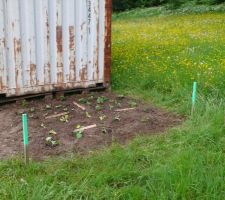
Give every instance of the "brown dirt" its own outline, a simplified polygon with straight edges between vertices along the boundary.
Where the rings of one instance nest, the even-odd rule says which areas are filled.
[[[21,117],[22,113],[28,113],[29,119],[29,128],[30,154],[33,159],[42,159],[48,156],[59,155],[67,153],[85,153],[112,144],[114,141],[122,144],[126,143],[137,135],[150,134],[154,134],[162,132],[171,127],[178,125],[182,122],[182,118],[174,114],[163,111],[152,106],[130,98],[118,96],[111,93],[92,93],[90,94],[67,96],[64,101],[48,98],[36,100],[5,105],[0,107],[0,119],[1,123],[0,138],[0,159],[18,155],[22,155],[23,151],[22,132]],[[78,125],[82,126],[88,126],[94,124],[98,127],[86,130],[82,134],[82,138],[78,139],[73,132]],[[47,116],[63,113],[64,112],[69,112],[69,117],[68,122],[59,121],[61,117],[49,119],[46,119]],[[99,104],[102,108],[101,112],[96,110],[97,100],[103,100],[102,95],[108,99],[103,104]],[[46,137],[52,137],[52,141],[60,142],[57,146],[52,146],[46,143]],[[88,118],[86,113],[72,103],[75,101],[84,106],[90,116]],[[137,104],[134,110],[119,112],[115,112],[116,109],[127,108],[135,105],[134,101]],[[54,130],[57,134],[53,135],[48,132]],[[81,104],[82,100],[88,100],[88,103]]]

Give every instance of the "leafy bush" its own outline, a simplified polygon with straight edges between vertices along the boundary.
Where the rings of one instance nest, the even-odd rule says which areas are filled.
[[[168,2],[168,0],[122,0],[124,1],[118,0],[113,0],[113,9],[116,11],[121,11],[131,9],[137,7],[146,7],[157,6]]]
[[[210,5],[224,3],[225,1],[225,0],[196,0],[196,3],[199,4],[206,4]]]
[[[138,7],[148,7],[157,6],[165,4],[168,4],[170,9],[175,9],[179,7],[184,3],[190,2],[190,0],[122,0],[124,1],[118,0],[113,0],[113,7],[114,11],[122,11],[127,10]],[[225,1],[225,0],[194,0],[191,2],[195,2],[197,4],[205,4],[209,5],[216,4],[224,3]]]

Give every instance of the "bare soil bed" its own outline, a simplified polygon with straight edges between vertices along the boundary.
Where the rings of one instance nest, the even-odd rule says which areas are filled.
[[[162,132],[171,127],[178,125],[182,122],[182,118],[172,113],[165,112],[150,105],[124,96],[116,95],[112,93],[101,92],[99,93],[93,93],[63,97],[57,100],[49,98],[27,101],[0,106],[0,159],[6,158],[17,155],[22,155],[23,149],[21,115],[27,112],[29,119],[29,130],[30,156],[34,159],[43,159],[47,156],[59,155],[69,153],[87,153],[90,151],[98,149],[111,144],[115,141],[121,144],[125,144],[137,135],[154,134]]]

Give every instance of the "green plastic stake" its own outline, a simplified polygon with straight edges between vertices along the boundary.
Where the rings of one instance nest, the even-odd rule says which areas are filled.
[[[194,113],[195,107],[197,96],[197,82],[194,82],[193,87],[192,100],[192,115]]]
[[[23,114],[22,117],[23,130],[23,134],[24,150],[24,154],[25,164],[28,164],[29,159],[28,152],[29,141],[28,140],[28,119],[27,114]]]

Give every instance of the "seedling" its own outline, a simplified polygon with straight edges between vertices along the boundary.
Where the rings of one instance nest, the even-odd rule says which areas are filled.
[[[137,106],[137,103],[133,101],[129,101],[128,103],[131,108],[132,106],[132,108]]]
[[[114,106],[113,105],[109,105],[109,109],[112,110],[113,110]]]
[[[60,120],[61,122],[68,123],[69,121],[69,115],[65,115],[61,117]]]
[[[109,99],[103,96],[102,96],[97,98],[97,102],[98,104],[102,104],[106,102],[106,101]]]
[[[103,115],[98,118],[102,121],[106,119],[106,117],[107,116]]]
[[[119,95],[118,94],[117,99],[121,100],[125,98],[125,96],[123,95]]]
[[[54,131],[53,129],[49,131],[49,134],[52,135],[57,135],[56,131]]]
[[[113,121],[116,121],[114,122],[118,121],[117,122],[120,121],[121,121],[121,119],[119,115],[118,115],[114,117]]]
[[[27,107],[28,106],[28,102],[24,99],[21,104],[22,104],[22,107]]]
[[[145,123],[150,121],[150,118],[149,117],[145,117],[141,119],[141,122]]]
[[[66,99],[64,95],[61,95],[60,98],[61,101],[65,101]]]
[[[150,112],[150,109],[149,108],[145,108],[144,107],[143,112],[148,113]]]
[[[121,103],[120,103],[117,101],[115,101],[115,105],[118,107],[122,107]]]
[[[98,105],[97,104],[95,108],[97,112],[98,111],[101,111],[102,110],[102,106]]]
[[[42,122],[41,127],[45,129],[46,127],[44,123],[43,124]]]
[[[54,138],[50,136],[46,138],[45,141],[46,145],[49,146],[54,147],[60,144],[59,143],[59,142],[53,139]]]
[[[76,129],[73,131],[74,135],[77,139],[81,139],[83,136],[84,131],[80,125],[77,125]]]
[[[102,133],[104,134],[108,134],[108,131],[104,126],[101,130]]]
[[[86,104],[88,102],[87,99],[83,98],[79,99],[79,102],[82,104]]]
[[[91,118],[91,115],[87,112],[86,111],[86,116],[87,118]]]
[[[94,96],[90,96],[89,98],[88,96],[88,100],[92,101],[93,99],[94,101]]]

